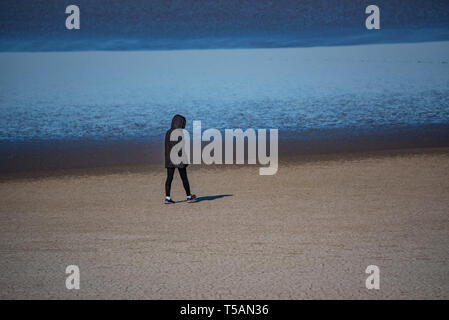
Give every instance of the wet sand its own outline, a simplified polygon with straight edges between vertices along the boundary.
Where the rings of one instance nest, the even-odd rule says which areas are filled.
[[[22,176],[16,179],[3,179],[0,186],[0,298],[101,299],[117,298],[170,299],[369,299],[449,299],[449,152],[447,148],[432,152],[330,157],[305,161],[292,160],[281,162],[278,173],[273,176],[258,176],[258,166],[191,168],[189,172],[192,188],[202,201],[192,204],[182,202],[168,206],[163,204],[164,171],[148,167],[141,170],[125,169],[118,171],[74,171],[70,174],[33,178]],[[65,267],[72,264],[80,266],[82,289],[69,291],[65,287]],[[380,267],[380,290],[365,289],[366,267],[373,264]],[[176,174],[172,194],[174,200],[182,200],[184,196],[180,180]]]
[[[148,166],[159,166],[164,164],[164,135],[156,139],[129,139],[125,140],[103,139],[50,140],[46,141],[12,142],[3,141],[0,145],[0,179],[18,175],[33,176],[52,175],[61,171],[84,170],[92,172],[92,168],[104,167],[108,171],[117,171],[124,167],[133,169]],[[320,129],[306,130],[299,134],[281,130],[279,142],[279,159],[300,159],[332,156],[337,153],[346,155],[356,153],[383,153],[391,149],[396,153],[413,149],[426,152],[430,149],[449,147],[449,124],[428,124],[424,125],[389,127],[379,127],[375,129],[349,129]],[[203,142],[203,146],[208,143]]]

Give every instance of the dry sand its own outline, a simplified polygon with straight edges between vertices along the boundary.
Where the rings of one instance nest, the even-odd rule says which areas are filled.
[[[189,172],[193,190],[200,196],[230,195],[191,204],[183,202],[168,206],[163,204],[164,170],[148,170],[97,175],[90,174],[27,179],[7,179],[0,184],[0,298],[57,298],[235,299],[386,298],[449,298],[449,150],[437,153],[282,163],[276,176],[259,176],[257,167],[192,168]],[[65,287],[65,267],[73,264],[78,265],[81,273],[81,289],[69,291]],[[365,268],[372,264],[379,266],[381,275],[380,290],[366,290],[365,285]],[[176,175],[172,194],[174,199],[184,199],[180,178]]]

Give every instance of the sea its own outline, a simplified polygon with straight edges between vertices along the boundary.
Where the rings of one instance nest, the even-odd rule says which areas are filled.
[[[365,26],[365,9],[372,2],[351,0],[301,1],[209,1],[193,0],[171,1],[118,1],[76,0],[80,10],[80,30],[67,30],[65,25],[67,1],[5,1],[0,3],[0,140],[2,156],[14,158],[12,145],[72,141],[161,141],[175,113],[187,117],[187,129],[191,130],[193,120],[200,120],[204,129],[209,128],[277,128],[281,139],[329,139],[343,132],[345,136],[366,135],[387,131],[404,135],[414,132],[409,140],[417,139],[423,144],[437,140],[440,147],[449,135],[449,1],[375,1],[380,9],[380,30],[367,30]]]

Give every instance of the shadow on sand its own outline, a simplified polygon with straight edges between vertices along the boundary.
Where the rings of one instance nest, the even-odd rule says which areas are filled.
[[[232,194],[223,194],[219,195],[207,196],[198,197],[196,201],[194,202],[197,203],[203,201],[209,201],[218,199],[226,197],[233,196]]]

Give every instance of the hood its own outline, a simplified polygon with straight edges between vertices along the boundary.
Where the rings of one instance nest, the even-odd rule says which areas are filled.
[[[178,114],[174,116],[171,123],[171,128],[174,129],[184,129],[186,124],[186,118]]]

